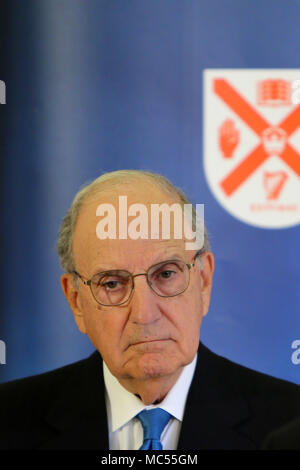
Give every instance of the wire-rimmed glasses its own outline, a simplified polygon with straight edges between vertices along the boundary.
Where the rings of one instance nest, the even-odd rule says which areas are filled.
[[[182,293],[188,288],[190,279],[190,270],[195,264],[195,259],[198,254],[193,258],[193,263],[186,263],[182,260],[176,259],[167,260],[156,264],[149,267],[145,273],[132,274],[126,270],[111,270],[100,272],[94,275],[88,280],[84,280],[77,271],[73,271],[73,274],[80,278],[83,283],[89,286],[92,294],[97,303],[104,306],[119,306],[124,304],[128,301],[132,294],[134,289],[134,278],[141,276],[145,276],[149,286],[159,297],[173,297]]]

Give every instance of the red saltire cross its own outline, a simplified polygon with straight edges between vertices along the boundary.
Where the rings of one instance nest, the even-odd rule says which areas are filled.
[[[269,124],[225,79],[214,79],[214,92],[261,138],[263,131],[270,127],[274,127]],[[235,169],[222,180],[220,184],[225,193],[230,197],[234,192],[269,156],[264,149],[262,144],[259,144],[242,162],[237,165]],[[286,143],[284,151],[279,156],[300,178],[300,156],[289,143]],[[300,125],[300,104],[277,126],[286,132],[287,137],[291,135]]]

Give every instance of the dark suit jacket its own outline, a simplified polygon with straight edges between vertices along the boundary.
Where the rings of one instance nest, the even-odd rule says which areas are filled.
[[[252,449],[261,448],[264,439],[272,430],[281,426],[300,414],[300,387],[296,385],[256,372],[236,364],[209,351],[204,345],[200,343],[197,365],[188,396],[179,442],[178,449],[183,450],[218,449]],[[96,351],[89,358],[47,373],[7,383],[0,386],[0,449],[108,449],[108,435],[101,356]]]
[[[300,418],[291,422],[277,430],[271,433],[266,440],[263,446],[263,450],[300,450]]]

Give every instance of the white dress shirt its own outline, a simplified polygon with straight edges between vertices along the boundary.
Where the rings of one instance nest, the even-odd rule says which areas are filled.
[[[143,443],[143,429],[140,421],[135,416],[144,409],[162,408],[173,416],[172,417],[162,433],[161,442],[164,450],[176,450],[183,418],[186,400],[195,369],[197,358],[197,354],[191,363],[184,367],[179,377],[174,385],[162,402],[157,405],[151,405],[147,406],[137,397],[125,389],[111,373],[103,360],[103,371],[106,390],[106,405],[108,421],[109,441],[109,450],[138,450]]]

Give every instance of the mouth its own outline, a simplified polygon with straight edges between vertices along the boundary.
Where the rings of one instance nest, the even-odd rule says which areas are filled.
[[[131,344],[134,345],[147,343],[151,343],[164,341],[168,341],[170,339],[167,339],[163,338],[165,339],[161,339],[145,340],[139,341],[135,343]]]
[[[132,347],[139,346],[151,347],[151,345],[155,346],[157,344],[170,341],[170,338],[163,338],[159,339],[146,339],[138,341],[135,342],[128,345],[128,348]]]

